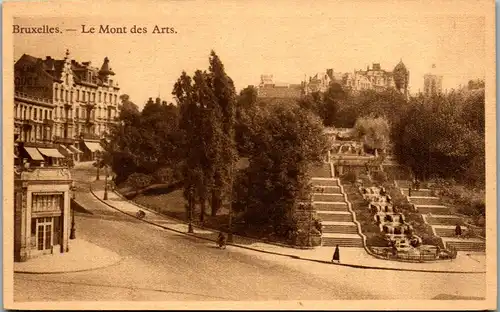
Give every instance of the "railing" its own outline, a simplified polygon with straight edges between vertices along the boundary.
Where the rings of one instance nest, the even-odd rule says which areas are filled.
[[[44,98],[30,95],[22,92],[15,92],[14,96],[17,98],[26,100],[37,101],[35,102],[46,104],[53,105],[53,103],[51,99]]]
[[[54,143],[67,144],[72,144],[76,141],[72,138],[62,137],[58,136],[54,136]]]
[[[93,133],[81,133],[80,136],[80,138],[85,139],[95,140],[99,140],[102,138],[98,135]]]

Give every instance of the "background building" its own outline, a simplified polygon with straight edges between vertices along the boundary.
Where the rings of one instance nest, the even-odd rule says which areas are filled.
[[[70,155],[75,160],[92,160],[102,148],[99,143],[109,130],[109,126],[117,121],[118,114],[118,84],[111,79],[115,74],[110,67],[107,56],[100,69],[92,66],[90,62],[79,63],[71,58],[68,50],[65,56],[61,61],[48,56],[43,59],[24,54],[15,64],[15,94],[14,109],[16,141],[21,143],[30,142],[30,144],[52,144],[52,150],[56,145],[58,150],[66,156]]]
[[[430,73],[424,75],[424,95],[426,96],[430,96],[442,93],[442,82],[443,76],[439,75],[436,70],[436,65],[434,64],[433,63],[432,68]]]
[[[261,81],[257,89],[258,97],[263,98],[300,98],[303,93],[303,84],[274,83],[273,75],[261,75]]]
[[[303,82],[305,94],[316,92],[325,92],[332,83],[339,83],[344,89],[355,93],[367,90],[373,90],[379,92],[393,88],[408,96],[409,72],[401,60],[395,67],[393,71],[389,71],[382,69],[380,63],[373,63],[371,68],[368,66],[366,70],[355,70],[349,73],[336,72],[332,69],[328,69],[323,73],[319,73],[311,77]]]

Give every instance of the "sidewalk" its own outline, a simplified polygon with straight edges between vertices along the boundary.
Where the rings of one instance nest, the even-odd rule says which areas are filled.
[[[14,262],[14,273],[49,274],[75,272],[94,270],[111,266],[118,263],[121,259],[120,255],[86,241],[79,239],[69,241],[69,252],[63,253],[56,253],[52,255],[45,255],[31,259],[25,262]]]
[[[430,263],[408,263],[378,259],[370,255],[362,248],[347,248],[345,247],[340,249],[341,263],[335,265],[341,265],[369,269],[399,270],[425,272],[446,273],[486,273],[486,257],[484,253],[463,253],[459,252],[457,258],[453,260],[446,260]],[[139,209],[146,211],[146,216],[141,220],[174,231],[199,238],[214,241],[216,240],[218,232],[193,226],[194,230],[194,234],[187,234],[188,225],[180,221],[160,214],[125,199],[119,195],[112,191],[108,191],[108,200],[103,200],[104,192],[100,183],[94,181],[91,185],[91,191],[97,198],[110,207],[134,217]],[[232,245],[239,247],[267,253],[291,257],[299,259],[332,264],[331,259],[334,251],[334,247],[318,247],[314,249],[299,249],[271,244],[244,237],[234,236]]]

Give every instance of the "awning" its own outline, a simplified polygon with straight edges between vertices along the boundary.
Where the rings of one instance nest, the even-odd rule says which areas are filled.
[[[69,156],[73,155],[73,152],[63,145],[59,145],[59,150],[61,153],[67,155],[65,156]]]
[[[92,142],[84,141],[85,144],[90,151],[93,152],[103,151],[103,149],[100,144],[96,142]]]
[[[68,145],[69,150],[76,154],[83,154],[83,152],[74,146],[70,145],[69,147]]]
[[[32,160],[38,160],[43,161],[44,159],[43,157],[37,149],[33,147],[24,147],[25,150],[29,155]]]
[[[38,148],[38,151],[42,154],[48,157],[59,158],[65,158],[57,149],[45,148]]]

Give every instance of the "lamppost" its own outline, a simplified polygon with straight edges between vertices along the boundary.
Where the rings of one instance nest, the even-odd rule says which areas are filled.
[[[100,179],[99,170],[100,172],[100,166],[98,158],[96,161],[97,172],[96,177],[96,181],[99,181]]]
[[[228,237],[227,242],[232,243],[233,241],[233,230],[232,226],[233,220],[233,203],[234,181],[234,172],[237,170],[242,170],[248,168],[249,165],[248,160],[243,161],[241,158],[236,164],[232,163],[231,162],[230,175],[230,185],[231,189],[229,199],[229,203],[230,207],[229,208]]]
[[[105,171],[105,177],[104,194],[104,198],[102,199],[107,200],[108,200],[108,173],[107,166],[104,167]]]
[[[71,211],[72,217],[70,235],[70,239],[75,239],[76,237],[75,220],[75,216],[73,207],[71,207]],[[73,184],[72,189],[72,199],[74,200],[76,197],[76,188]]]

